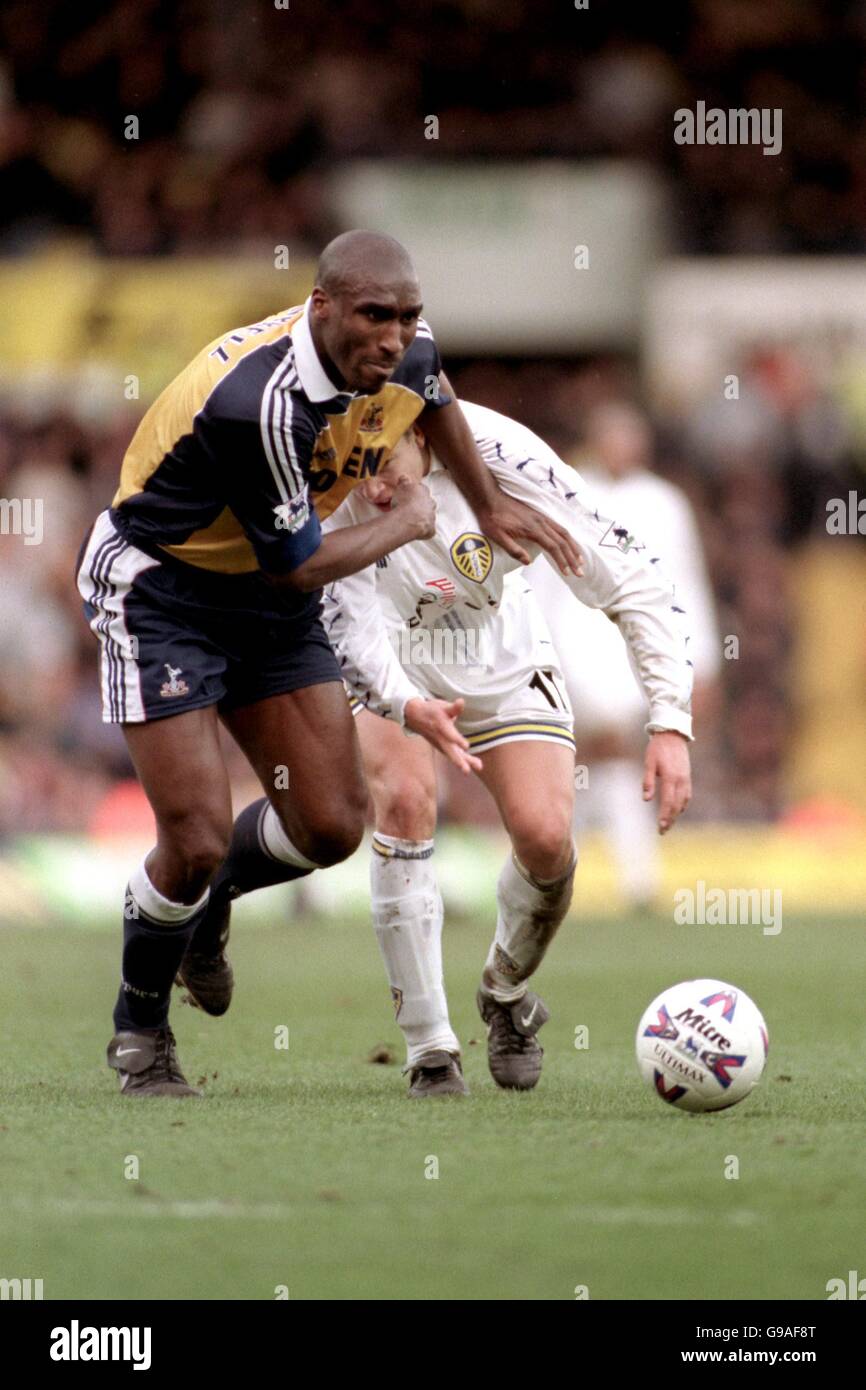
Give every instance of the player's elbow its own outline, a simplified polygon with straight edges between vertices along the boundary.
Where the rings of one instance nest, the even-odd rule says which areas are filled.
[[[315,568],[311,563],[312,557],[293,570],[283,573],[276,581],[278,585],[296,593],[309,593],[321,586],[321,581],[318,577]]]

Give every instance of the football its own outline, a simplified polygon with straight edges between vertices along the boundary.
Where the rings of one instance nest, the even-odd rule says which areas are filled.
[[[676,984],[658,995],[646,1009],[638,1026],[636,1040],[637,1063],[643,1078],[663,1101],[683,1111],[704,1112],[725,1109],[745,1099],[761,1079],[769,1046],[767,1027],[760,1012],[748,994],[718,979],[697,979]]]

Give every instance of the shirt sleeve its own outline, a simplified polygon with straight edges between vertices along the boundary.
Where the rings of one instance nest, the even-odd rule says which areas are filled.
[[[291,572],[311,556],[321,544],[321,526],[310,498],[308,477],[316,435],[305,398],[289,390],[264,397],[260,420],[222,420],[221,429],[235,436],[228,439],[227,501],[253,547],[261,570],[276,575]]]
[[[692,657],[696,679],[709,681],[718,677],[721,664],[721,641],[712,590],[707,571],[703,545],[694,511],[686,495],[677,497],[677,504],[672,521],[674,532],[672,542],[676,552],[677,577],[681,592],[687,596],[688,609],[692,624]]]
[[[672,729],[692,740],[691,698],[693,671],[683,609],[660,558],[625,527],[595,507],[581,479],[545,447],[529,454],[494,441],[480,441],[481,453],[505,491],[548,515],[570,532],[582,552],[584,576],[565,576],[549,561],[560,578],[584,605],[602,610],[617,625],[627,645],[629,661],[649,703],[648,733]]]
[[[450,404],[453,398],[441,389],[439,378],[442,367],[440,355],[431,330],[425,320],[420,318],[413,343],[391,377],[392,382],[414,391],[420,398],[422,408],[439,408]]]
[[[416,688],[406,674],[392,645],[377,589],[376,566],[372,565],[325,588],[323,594],[322,621],[340,666],[342,676],[350,690],[372,712],[404,725],[406,703],[412,698],[426,698],[423,692]],[[350,498],[324,524],[325,531],[359,523]]]

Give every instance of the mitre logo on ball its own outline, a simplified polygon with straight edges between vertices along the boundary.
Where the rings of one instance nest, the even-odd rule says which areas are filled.
[[[700,979],[680,983],[665,990],[650,1004],[639,1022],[636,1039],[638,1068],[647,1084],[662,1100],[675,1108],[696,1113],[725,1109],[748,1097],[763,1075],[768,1049],[768,1034],[762,1015],[748,995],[719,980]]]

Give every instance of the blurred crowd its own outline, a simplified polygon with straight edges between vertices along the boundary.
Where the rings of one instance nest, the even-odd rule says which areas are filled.
[[[743,649],[729,648],[713,689],[703,690],[698,714],[697,793],[689,816],[696,819],[774,819],[783,809],[783,771],[790,731],[789,657],[793,619],[786,582],[800,542],[825,533],[825,500],[856,485],[856,469],[847,448],[843,410],[831,400],[817,401],[806,367],[776,349],[743,363],[740,429],[732,435],[730,415],[722,419],[716,400],[699,402],[684,420],[653,420],[651,456],[641,461],[680,486],[691,500],[703,538],[722,640],[737,636]],[[0,833],[53,829],[74,831],[94,823],[116,780],[131,773],[120,731],[101,722],[95,642],[85,624],[73,578],[77,549],[95,514],[112,499],[123,452],[139,417],[139,407],[95,425],[71,413],[35,420],[9,415],[0,423],[0,496],[44,499],[44,539],[29,547],[22,537],[3,537],[0,551]],[[599,463],[587,456],[580,423],[601,403],[637,398],[632,364],[615,358],[586,363],[448,362],[460,395],[518,417],[549,440],[578,469]],[[453,787],[452,815],[483,817],[484,795]]]
[[[866,133],[863,122],[866,20],[865,0],[674,0],[652,7],[576,6],[563,0],[431,0],[400,8],[360,0],[324,6],[293,0],[113,0],[70,6],[55,0],[8,0],[0,19],[0,254],[25,254],[58,230],[78,236],[106,255],[196,254],[203,244],[237,253],[278,239],[314,252],[336,231],[321,175],[334,161],[355,157],[466,159],[476,157],[636,158],[650,163],[669,183],[676,211],[674,233],[682,250],[740,253],[862,251],[866,245]],[[675,144],[673,111],[700,101],[712,106],[783,109],[783,152],[767,157],[756,146]],[[432,115],[438,118],[438,139],[426,139]]]
[[[617,18],[613,7],[572,5],[563,0],[456,0],[395,8],[358,0],[327,6],[254,0],[112,0],[76,6],[13,0],[0,10],[0,256],[24,258],[64,236],[105,257],[247,253],[282,240],[313,256],[337,230],[323,173],[344,158],[634,158],[651,164],[671,191],[673,249],[722,253],[857,252],[866,247],[866,135],[861,117],[866,80],[866,0],[676,0]],[[825,501],[860,482],[847,404],[829,394],[802,350],[753,346],[740,364],[737,411],[718,397],[695,400],[683,416],[653,418],[650,466],[685,490],[701,528],[722,638],[750,635],[740,652],[726,651],[714,689],[703,691],[694,818],[772,819],[784,808],[783,770],[791,728],[789,674],[793,621],[787,586],[799,544],[824,530]],[[112,499],[123,454],[143,408],[135,403],[101,417],[76,408],[31,410],[12,398],[0,418],[0,497],[43,499],[44,540],[0,537],[0,834],[91,826],[129,766],[121,734],[100,720],[95,642],[85,626],[73,580],[76,552],[93,516]],[[459,394],[522,419],[579,469],[588,463],[582,426],[595,405],[642,399],[633,358],[582,361],[448,361]],[[756,147],[676,145],[671,112],[700,100],[712,105],[784,108],[783,152],[767,157]],[[452,814],[481,814],[466,787],[452,791]],[[430,115],[438,117],[437,142],[424,139]]]

